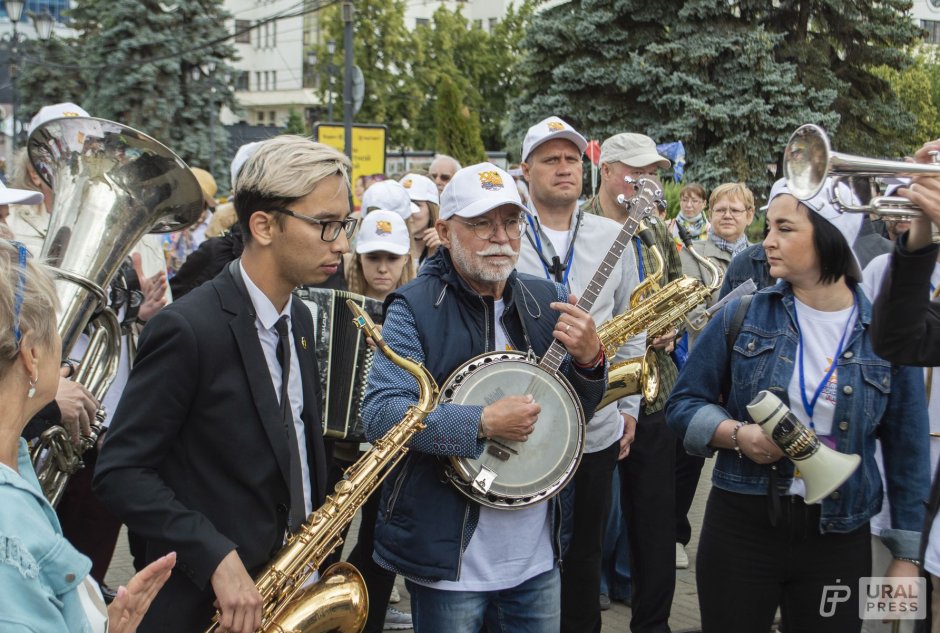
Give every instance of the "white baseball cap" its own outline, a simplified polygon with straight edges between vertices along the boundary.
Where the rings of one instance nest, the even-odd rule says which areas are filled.
[[[515,182],[509,174],[491,163],[487,162],[463,168],[457,172],[441,193],[440,218],[446,220],[456,215],[463,218],[471,218],[480,216],[497,207],[508,204],[516,206],[523,212],[527,210],[521,200]]]
[[[262,143],[261,141],[241,145],[238,149],[231,163],[230,169],[231,179],[231,188],[234,192],[236,181],[241,169],[251,156],[255,153]]]
[[[557,116],[550,116],[529,128],[523,141],[522,158],[523,162],[527,161],[532,151],[545,142],[557,138],[567,139],[576,145],[580,153],[584,152],[587,146],[587,140],[570,125]]]
[[[69,102],[55,104],[42,107],[31,120],[28,127],[28,134],[30,134],[37,128],[48,121],[55,119],[70,117],[91,117],[86,111],[76,104]]]
[[[852,260],[849,273],[858,281],[862,281],[862,275],[860,263],[854,249],[854,245],[861,229],[864,218],[863,214],[853,213],[842,213],[835,209],[830,201],[830,193],[833,181],[829,178],[819,192],[811,198],[799,201],[805,206],[822,217],[835,227],[843,236],[850,248]],[[784,194],[793,195],[787,186],[786,179],[780,179],[772,186],[767,205],[778,196]],[[845,198],[846,191],[841,194]]]
[[[412,215],[411,198],[403,185],[393,180],[383,180],[372,185],[366,190],[361,199],[361,209],[364,216],[369,213],[369,209],[383,209],[387,211],[392,211],[400,215],[402,219],[407,219]]]
[[[399,181],[407,191],[412,201],[420,201],[431,202],[438,205],[440,197],[436,184],[429,177],[418,174],[408,173]]]
[[[410,237],[408,229],[403,218],[395,212],[379,209],[369,213],[362,219],[356,240],[355,252],[361,254],[375,252],[387,252],[399,255],[404,255],[410,251]]]
[[[44,198],[43,194],[36,191],[8,188],[0,180],[0,205],[20,204],[27,205],[33,205],[42,203]]]

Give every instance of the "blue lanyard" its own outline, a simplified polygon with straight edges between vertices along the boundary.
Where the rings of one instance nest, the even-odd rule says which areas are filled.
[[[853,307],[845,326],[836,351],[829,368],[816,389],[811,402],[806,399],[805,379],[802,334],[798,318],[798,310],[794,303],[794,315],[798,332],[800,336],[799,349],[799,380],[802,403],[805,411],[810,420],[810,428],[816,430],[812,419],[816,404],[823,390],[828,383],[837,366],[838,360],[841,356],[843,347],[848,331],[853,323],[857,308],[857,298],[853,296]]]
[[[640,242],[639,238],[634,238],[634,241],[637,253],[637,260],[639,282],[644,281],[645,275],[641,250]]]
[[[542,245],[538,230],[533,221],[531,215],[526,214],[526,219],[530,227],[535,238],[535,245],[545,272],[547,279],[551,281],[557,281],[552,275],[548,266],[542,253]],[[567,263],[561,283],[569,290],[568,279],[573,260],[574,242],[574,236],[572,236],[572,240],[567,255]]]

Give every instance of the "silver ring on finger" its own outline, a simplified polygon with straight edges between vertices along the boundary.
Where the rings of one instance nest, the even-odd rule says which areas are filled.
[[[568,334],[571,328],[571,325],[569,324],[566,325],[565,334]]]

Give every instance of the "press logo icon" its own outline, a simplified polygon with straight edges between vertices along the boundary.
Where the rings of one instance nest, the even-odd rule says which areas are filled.
[[[820,603],[819,612],[822,617],[832,617],[836,612],[838,605],[848,601],[851,597],[851,588],[847,585],[838,584],[834,585],[824,585]]]

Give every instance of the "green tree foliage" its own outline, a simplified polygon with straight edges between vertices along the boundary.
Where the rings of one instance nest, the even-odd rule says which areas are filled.
[[[796,0],[772,3],[761,0],[663,0],[655,4],[636,0],[574,0],[538,13],[522,41],[524,56],[516,72],[521,88],[511,105],[511,133],[517,149],[528,126],[550,114],[561,116],[589,137],[601,139],[618,132],[639,130],[661,141],[683,140],[689,157],[690,175],[710,186],[726,180],[743,180],[756,187],[769,183],[766,165],[775,163],[791,131],[801,123],[816,122],[835,132],[833,145],[850,150],[881,148],[876,154],[890,153],[898,132],[913,126],[913,118],[897,101],[887,82],[870,70],[875,64],[903,70],[909,59],[903,48],[919,33],[908,12],[910,1],[850,2],[843,0]]]
[[[404,24],[405,0],[356,0],[354,19],[354,62],[362,71],[365,82],[365,97],[360,112],[354,117],[354,121],[385,124],[388,128],[388,146],[411,146],[414,136],[413,127],[420,108],[420,95],[412,79],[412,68],[414,57],[412,34]],[[331,39],[336,42],[336,85],[338,94],[334,96],[334,119],[342,122],[343,50],[343,27],[341,7],[337,5],[323,11],[323,43]],[[318,71],[325,78],[330,61],[325,44],[317,49]],[[322,94],[326,95],[327,81],[321,82]]]
[[[480,124],[478,116],[465,105],[456,83],[447,77],[442,77],[439,87],[435,107],[435,119],[438,137],[436,147],[439,152],[452,156],[465,165],[474,164],[485,160],[485,150],[480,134]]]
[[[914,123],[909,134],[897,137],[897,142],[903,154],[913,154],[926,140],[940,137],[940,68],[933,52],[928,50],[918,50],[914,52],[915,63],[902,70],[897,70],[883,65],[873,69],[874,74],[887,82],[905,109],[913,115]]]
[[[202,48],[198,46],[224,38],[228,35],[225,22],[230,16],[223,8],[223,0],[177,1],[168,12],[157,0],[81,0],[71,10],[72,27],[78,31],[78,37],[59,42],[32,65],[34,69],[22,83],[27,103],[63,101],[61,96],[49,98],[49,85],[43,79],[42,72],[57,72],[85,88],[74,100],[93,116],[114,120],[141,130],[167,145],[193,166],[215,165],[217,178],[225,175],[225,161],[213,160],[227,145],[225,131],[211,112],[216,111],[224,104],[235,108],[231,87],[222,78],[231,70],[226,62],[234,57],[234,48],[229,41]]]
[[[871,156],[893,156],[904,152],[903,144],[896,140],[914,133],[915,117],[903,107],[885,79],[875,74],[874,69],[881,66],[901,71],[912,62],[907,48],[919,41],[922,31],[910,16],[911,0],[879,0],[875,2],[851,2],[844,0],[793,0],[788,2],[768,3],[761,0],[741,0],[739,4],[742,17],[748,23],[762,26],[769,32],[783,35],[783,40],[776,51],[776,60],[795,64],[798,82],[811,91],[837,91],[830,109],[839,116],[838,130],[833,130],[833,144],[841,151]]]
[[[504,146],[503,133],[514,82],[512,71],[520,56],[520,41],[524,28],[534,11],[536,0],[526,0],[507,10],[506,16],[489,31],[473,26],[460,10],[451,11],[442,6],[435,11],[430,23],[409,31],[404,23],[404,0],[357,0],[354,26],[355,60],[365,77],[365,102],[355,121],[386,124],[389,129],[389,145],[443,150],[435,145],[439,134],[436,128],[436,99],[443,79],[447,78],[457,86],[465,104],[479,119],[485,146],[496,150]],[[338,67],[336,86],[340,96],[342,89],[342,20],[339,6],[324,10],[323,44],[315,49],[318,61],[316,71],[325,79],[328,75],[329,60],[325,42],[331,39],[338,44],[333,62]],[[321,95],[325,102],[328,81],[321,82]],[[334,118],[341,121],[341,104]]]
[[[308,134],[307,127],[302,116],[295,109],[289,109],[288,120],[284,132],[285,134],[289,134],[305,136]]]

